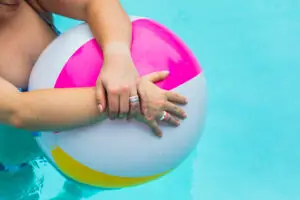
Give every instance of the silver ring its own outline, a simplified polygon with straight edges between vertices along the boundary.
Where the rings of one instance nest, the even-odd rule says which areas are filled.
[[[168,117],[168,113],[165,111],[163,111],[163,113],[159,120],[161,121],[165,121]]]
[[[129,101],[130,103],[134,103],[139,102],[139,96],[136,95],[134,96],[129,97]]]

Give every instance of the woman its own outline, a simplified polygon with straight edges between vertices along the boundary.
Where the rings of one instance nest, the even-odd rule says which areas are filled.
[[[0,112],[0,122],[4,125],[0,125],[0,197],[5,200],[32,199],[38,199],[43,181],[43,175],[40,173],[38,159],[42,154],[36,144],[29,131],[56,130],[68,129],[100,121],[108,117],[112,119],[134,118],[142,121],[148,125],[157,136],[163,136],[156,120],[161,119],[172,125],[179,125],[179,118],[186,118],[184,111],[172,103],[186,104],[186,99],[178,94],[164,91],[155,86],[153,82],[163,79],[167,76],[166,72],[157,73],[147,77],[139,78],[130,55],[131,31],[131,24],[128,17],[117,0],[30,0],[26,1],[20,0],[0,0]],[[53,39],[57,37],[57,31],[52,24],[50,13],[55,13],[76,19],[83,20],[88,23],[104,53],[104,64],[95,88],[51,89],[28,92],[19,92],[19,88],[26,89],[31,69],[41,53]],[[54,199],[77,199],[90,196],[91,189],[84,190],[84,187],[67,181],[62,192]],[[171,113],[165,116],[166,112]]]

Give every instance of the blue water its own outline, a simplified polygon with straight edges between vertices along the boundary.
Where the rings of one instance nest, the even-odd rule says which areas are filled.
[[[249,1],[235,0],[213,0],[207,1],[189,0],[185,1],[173,0],[148,0],[144,1],[122,1],[129,14],[150,17],[162,23],[171,29],[183,39],[194,52],[204,69],[207,79],[209,99],[207,123],[205,132],[197,148],[191,155],[179,168],[169,175],[157,181],[137,187],[118,191],[109,191],[103,192],[91,199],[112,200],[167,200],[295,200],[300,199],[300,114],[300,84],[299,80],[300,72],[300,0],[253,0]],[[45,196],[55,194],[61,186],[62,178],[50,167],[46,173]],[[59,28],[64,31],[79,23],[73,20],[56,17],[56,21]]]

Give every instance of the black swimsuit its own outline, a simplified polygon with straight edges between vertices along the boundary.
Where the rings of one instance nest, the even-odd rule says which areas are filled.
[[[61,33],[56,27],[48,18],[41,14],[38,15],[49,25],[49,27],[58,35],[62,34]]]

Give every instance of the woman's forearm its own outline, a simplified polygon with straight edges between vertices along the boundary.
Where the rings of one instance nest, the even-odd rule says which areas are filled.
[[[53,89],[39,90],[22,93],[19,96],[20,100],[16,107],[12,120],[13,125],[23,129],[37,131],[48,130],[55,131],[73,128],[92,123],[100,120],[106,117],[106,113],[99,113],[96,102],[94,88],[75,88],[73,89]]]
[[[101,46],[104,52],[109,45],[110,44],[114,43],[114,44],[118,43],[127,45],[129,49],[130,48],[132,36],[132,31],[131,22],[128,16],[125,11],[122,7],[119,0],[89,0],[87,6],[86,14],[86,18],[85,18],[89,25],[94,35],[98,42]]]

